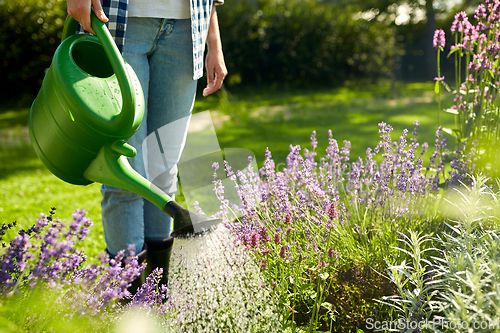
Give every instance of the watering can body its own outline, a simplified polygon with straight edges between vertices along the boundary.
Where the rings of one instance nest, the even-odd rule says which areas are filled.
[[[54,55],[51,65],[46,74],[40,91],[33,103],[30,114],[29,125],[30,138],[37,154],[51,172],[61,179],[72,184],[85,185],[93,182],[84,177],[84,173],[105,143],[122,139],[126,141],[138,129],[144,114],[144,104],[143,93],[138,79],[131,67],[121,59],[115,60],[116,64],[112,65],[106,52],[117,58],[121,58],[117,50],[113,50],[114,42],[110,42],[107,50],[96,36],[80,34],[79,35],[63,36],[63,40]],[[77,26],[70,21],[66,26],[67,30],[73,30]],[[118,70],[125,79],[120,88]]]
[[[188,210],[177,203],[160,189],[132,169],[127,159],[135,156],[136,150],[125,142],[137,131],[144,115],[144,97],[140,83],[133,69],[125,62],[105,25],[92,12],[92,27],[98,36],[82,35],[74,35],[78,22],[68,16],[64,26],[62,42],[55,52],[51,65],[46,74],[40,91],[31,107],[28,126],[31,141],[36,153],[50,171],[59,178],[69,183],[77,185],[85,185],[95,182],[122,188],[135,193],[150,201],[173,218],[173,231],[171,235],[176,237],[203,232],[220,223],[221,219],[215,219]]]

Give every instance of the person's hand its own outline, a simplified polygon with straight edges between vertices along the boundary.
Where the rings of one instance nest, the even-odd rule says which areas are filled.
[[[203,96],[207,96],[215,92],[221,88],[223,81],[227,74],[227,71],[222,51],[221,49],[210,50],[209,48],[207,55],[205,63],[207,72],[207,87],[203,91]]]
[[[203,96],[207,96],[215,92],[221,88],[223,81],[227,74],[227,71],[222,50],[222,46],[221,41],[218,24],[218,21],[214,2],[212,9],[209,28],[207,38],[207,56],[205,61],[205,65],[207,72],[207,86],[203,91]]]
[[[104,13],[101,5],[100,0],[67,0],[67,13],[80,23],[82,25],[83,29],[93,34],[95,34],[92,28],[91,23],[91,8],[92,6],[97,17],[103,22],[108,22],[108,19]]]

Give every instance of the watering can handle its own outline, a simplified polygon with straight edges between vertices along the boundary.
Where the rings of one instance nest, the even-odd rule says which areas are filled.
[[[135,96],[131,79],[126,69],[124,60],[109,31],[104,22],[97,18],[92,8],[91,13],[91,21],[92,27],[96,34],[104,50],[118,81],[122,97],[122,110],[111,123],[110,126],[117,128],[130,128],[135,118],[135,107],[136,103]],[[62,35],[62,42],[69,36],[74,35],[79,23],[72,17],[68,15],[65,22]]]

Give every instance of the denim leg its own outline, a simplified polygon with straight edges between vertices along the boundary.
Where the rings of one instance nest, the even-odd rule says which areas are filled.
[[[190,119],[196,93],[197,81],[193,80],[193,64],[192,55],[191,24],[189,19],[182,20],[164,20],[164,33],[158,38],[155,48],[149,56],[150,74],[149,96],[148,101],[150,110],[155,110],[155,112],[149,112],[147,120],[148,128],[148,133],[157,133],[164,159],[148,154],[147,159],[148,169],[163,167],[165,171],[156,177],[151,176],[151,181],[172,197],[177,189],[177,164],[180,158],[186,139]],[[144,208],[145,238],[150,241],[161,240],[169,236],[172,225],[170,217],[151,203],[146,201]]]
[[[107,249],[111,254],[116,255],[118,251],[126,248],[131,244],[135,245],[136,254],[142,250],[144,243],[144,220],[143,213],[144,199],[136,194],[120,188],[106,185],[102,185],[101,189],[102,197],[101,203],[103,227]],[[148,95],[149,72],[149,66],[147,57],[147,53],[151,48],[155,37],[155,33],[154,29],[147,29],[138,24],[134,24],[132,19],[132,25],[128,31],[127,37],[123,52],[123,55],[126,60],[133,68],[140,81],[145,97]],[[143,121],[138,129],[128,141],[133,146],[138,150],[138,154],[133,158],[129,160],[131,167],[144,177],[145,173],[142,150],[140,151],[142,142],[147,135],[147,125]],[[146,102],[145,111],[147,114],[147,98],[145,98]]]
[[[143,176],[148,177],[147,166],[161,163],[165,172],[151,180],[171,196],[176,192],[177,172],[176,166],[183,148],[195,95],[197,82],[192,79],[192,51],[189,20],[170,20],[150,18],[132,18],[128,20],[127,33],[123,52],[123,56],[134,69],[141,83],[146,102],[146,108],[144,118],[138,131],[127,141],[137,149],[137,156],[129,160],[132,167]],[[171,218],[158,208],[134,193],[114,187],[103,185],[101,189],[103,197],[101,204],[104,234],[107,248],[110,253],[114,254],[131,244],[135,244],[136,254],[142,250],[145,238],[151,240],[164,239],[170,235]],[[145,142],[154,137],[159,138],[165,154],[164,158],[159,159],[158,154],[148,154]],[[173,32],[179,30],[178,35]]]

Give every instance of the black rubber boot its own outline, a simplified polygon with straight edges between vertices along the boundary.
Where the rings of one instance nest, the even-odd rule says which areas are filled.
[[[164,284],[167,285],[168,281],[168,273],[170,261],[174,238],[170,237],[160,241],[146,241],[148,250],[146,256],[147,266],[145,270],[145,277],[149,276],[155,268],[163,268],[163,274],[159,284],[160,285]]]

